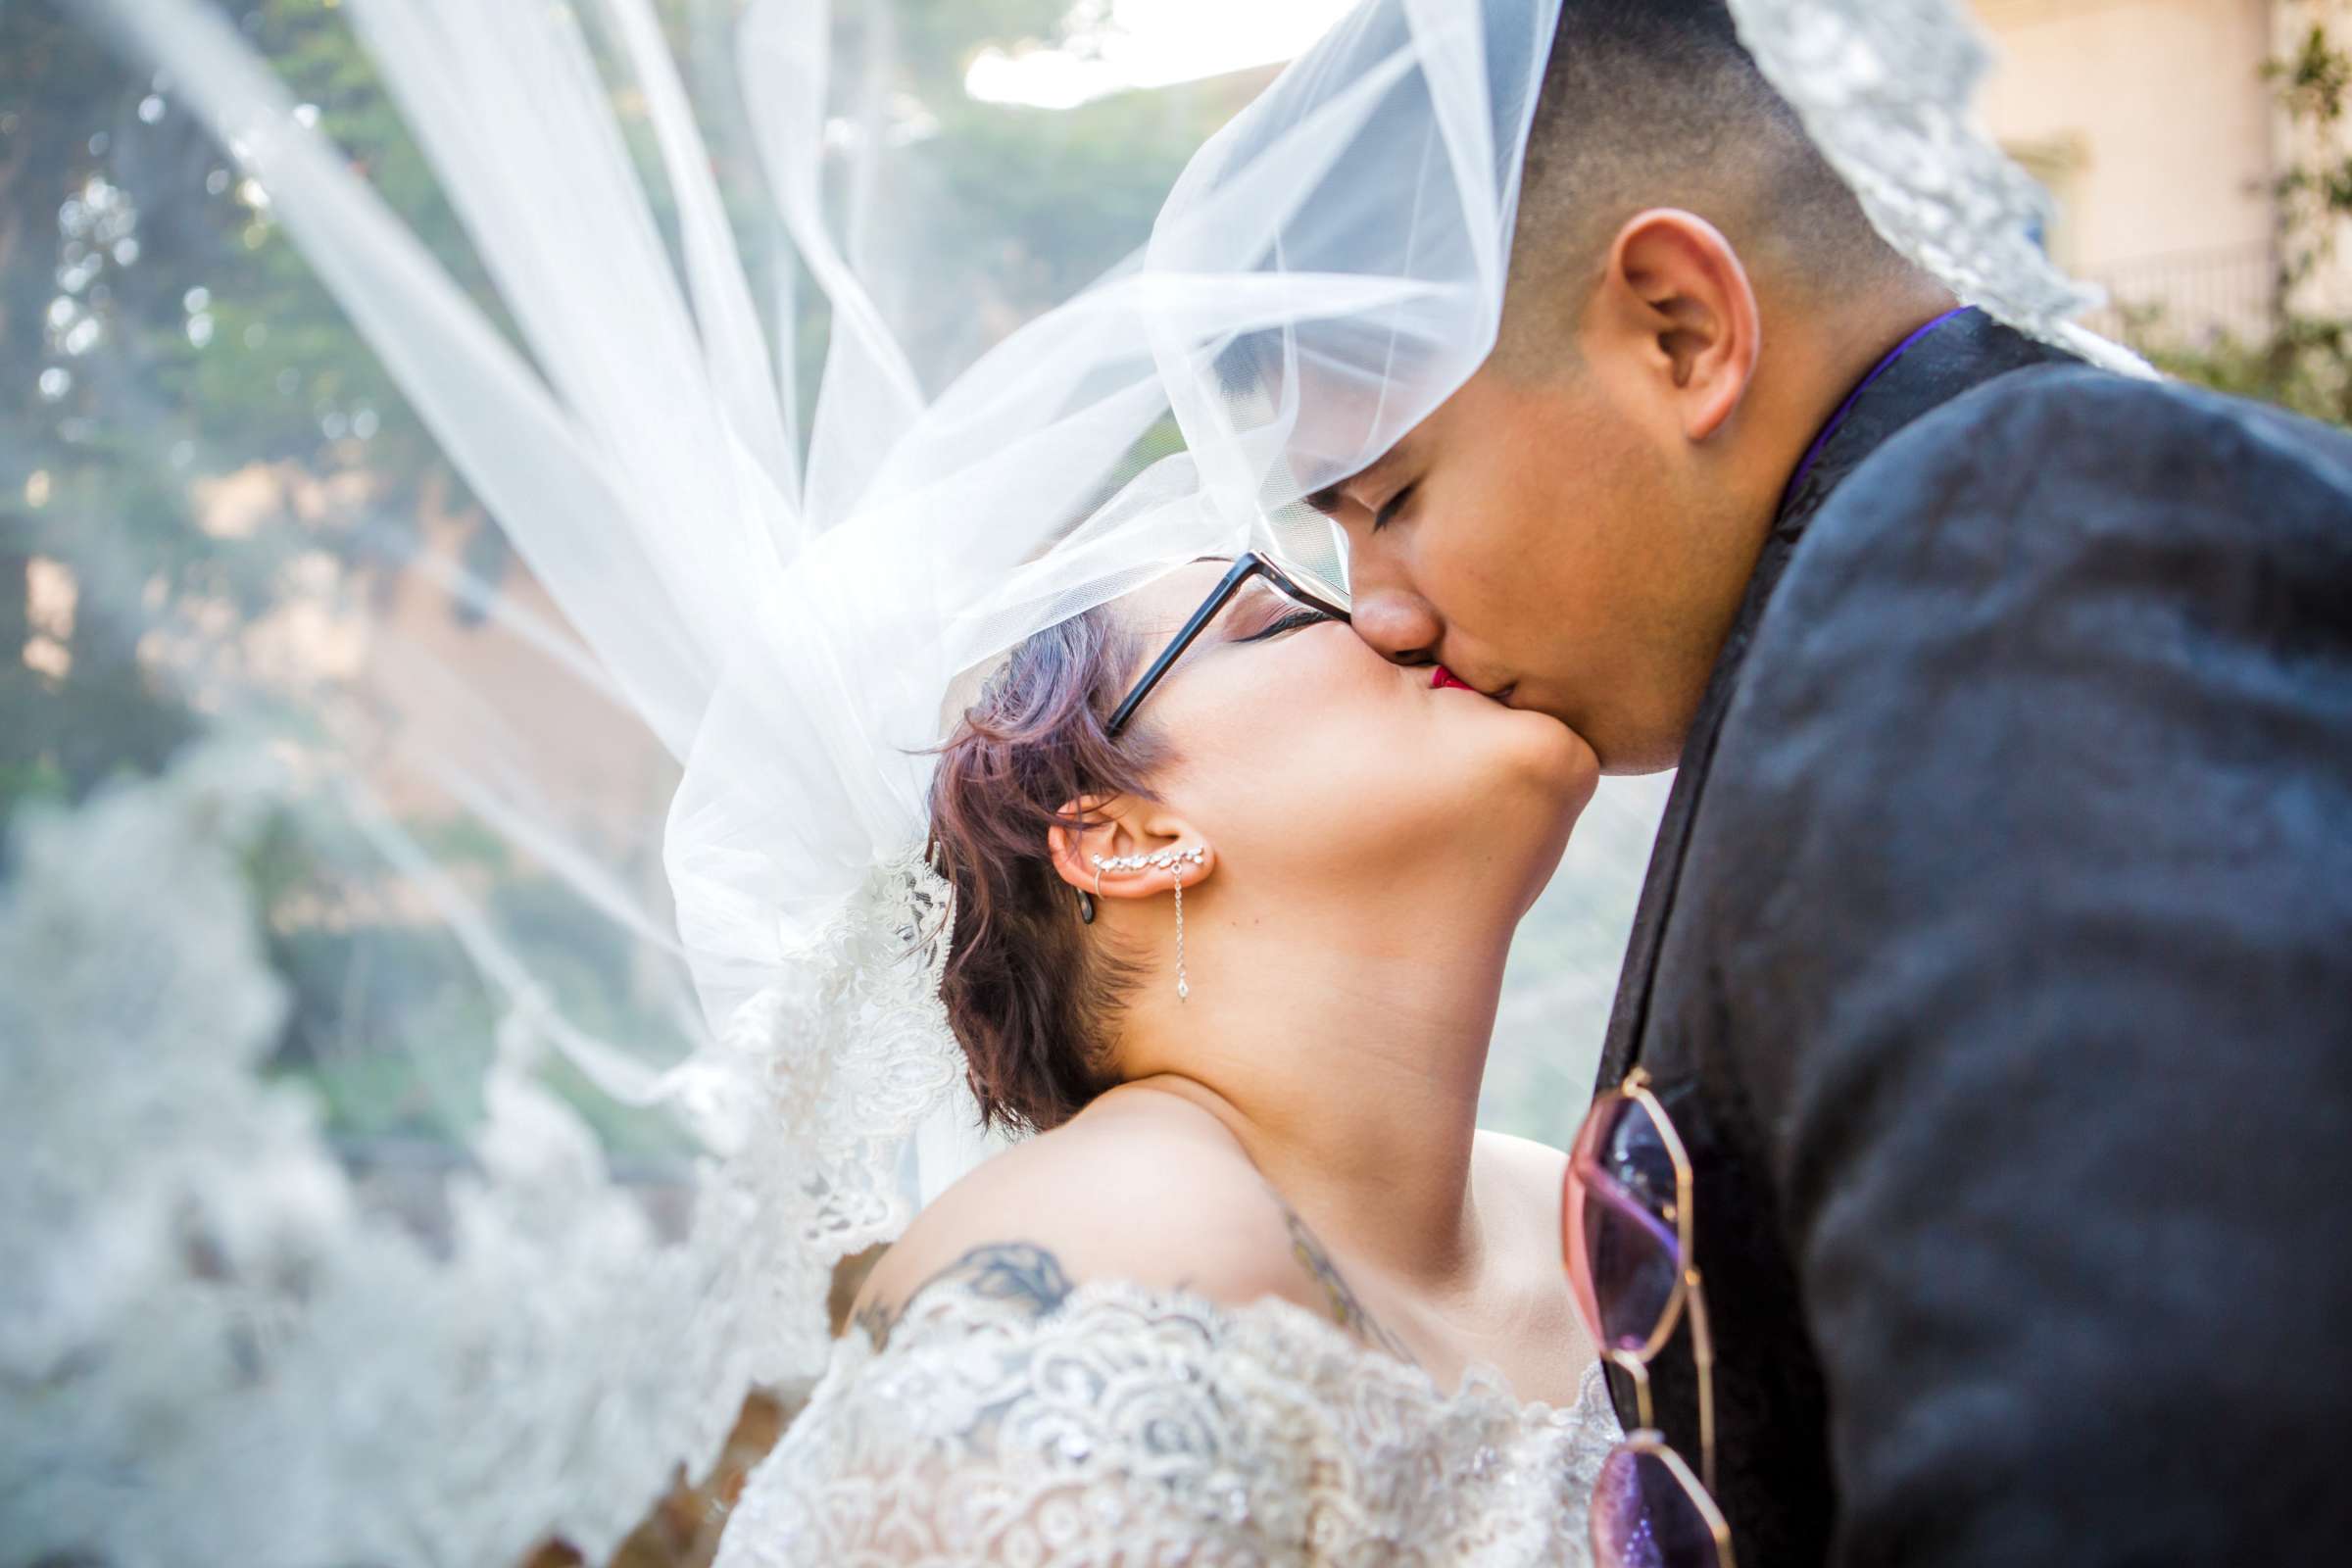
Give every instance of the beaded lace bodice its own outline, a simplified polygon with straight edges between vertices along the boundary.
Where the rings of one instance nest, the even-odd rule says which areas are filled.
[[[1034,1565],[1587,1564],[1586,1504],[1595,1474],[1619,1431],[1596,1366],[1569,1409],[1517,1401],[1494,1372],[1474,1368],[1449,1395],[1420,1369],[1365,1346],[1304,1308],[1272,1298],[1239,1308],[1113,1281],[1083,1284],[1047,1311],[946,1279],[920,1293],[878,1350],[861,1329],[840,1342],[808,1406],[749,1481],[720,1547],[717,1568],[978,1563]]]

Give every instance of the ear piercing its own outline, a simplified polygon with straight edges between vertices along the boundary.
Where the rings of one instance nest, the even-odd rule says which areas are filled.
[[[1170,849],[1140,856],[1105,858],[1099,855],[1091,857],[1091,863],[1096,867],[1096,889],[1100,892],[1102,875],[1106,872],[1135,872],[1147,870],[1173,870],[1180,862],[1198,867],[1205,861],[1206,845],[1186,849]]]
[[[1201,866],[1205,860],[1206,845],[1185,849],[1170,849],[1138,856],[1105,858],[1098,855],[1091,858],[1095,870],[1095,887],[1099,895],[1104,872],[1170,871],[1175,904],[1177,991],[1180,1002],[1189,1001],[1190,988],[1186,969],[1182,865]],[[1082,918],[1092,919],[1086,905],[1082,904]]]

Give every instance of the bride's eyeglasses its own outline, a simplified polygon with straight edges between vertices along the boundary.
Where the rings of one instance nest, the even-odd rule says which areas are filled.
[[[1640,1424],[1605,1460],[1591,1501],[1591,1530],[1597,1568],[1735,1568],[1730,1527],[1716,1502],[1711,1343],[1699,1272],[1692,1260],[1692,1169],[1682,1142],[1640,1066],[1618,1088],[1595,1101],[1571,1152],[1563,1202],[1564,1252],[1578,1305],[1602,1353],[1633,1381]],[[1689,1308],[1697,1390],[1703,1486],[1654,1425],[1648,1371]]]
[[[1246,553],[1234,559],[1233,565],[1110,714],[1104,732],[1115,740],[1131,720],[1137,709],[1212,621],[1253,577],[1263,577],[1270,585],[1302,606],[1343,622],[1349,620],[1348,611],[1328,591],[1306,585],[1275,563],[1255,553]]]

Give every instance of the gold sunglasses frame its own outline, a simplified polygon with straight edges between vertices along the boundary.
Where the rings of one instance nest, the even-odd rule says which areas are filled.
[[[1652,1091],[1646,1069],[1636,1064],[1618,1087],[1594,1102],[1572,1153],[1571,1178],[1582,1183],[1574,1160],[1594,1154],[1600,1129],[1619,1101],[1640,1106],[1655,1129],[1674,1168],[1676,1193],[1672,1210],[1663,1217],[1675,1226],[1681,1267],[1670,1295],[1646,1343],[1638,1349],[1604,1348],[1603,1356],[1625,1373],[1635,1386],[1639,1430],[1626,1435],[1616,1449],[1647,1455],[1663,1463],[1693,1502],[1715,1540],[1720,1568],[1735,1568],[1731,1531],[1715,1497],[1716,1476],[1713,1391],[1714,1354],[1701,1276],[1695,1262],[1692,1221],[1694,1168],[1675,1125]],[[1692,1358],[1696,1371],[1703,1485],[1656,1427],[1647,1368],[1672,1338],[1687,1305],[1691,1321]],[[1581,1237],[1582,1216],[1563,1215],[1564,1222],[1573,1220]],[[1590,1260],[1582,1263],[1590,1277]]]
[[[1651,1457],[1666,1467],[1708,1528],[1715,1544],[1719,1568],[1737,1568],[1729,1524],[1707,1488],[1701,1486],[1681,1455],[1653,1429],[1645,1428],[1625,1436],[1611,1453],[1632,1452]]]

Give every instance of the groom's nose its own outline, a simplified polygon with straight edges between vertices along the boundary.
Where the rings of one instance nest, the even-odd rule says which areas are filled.
[[[1351,625],[1362,640],[1390,661],[1409,666],[1437,663],[1443,625],[1432,607],[1408,586],[1356,572],[1351,573]]]

